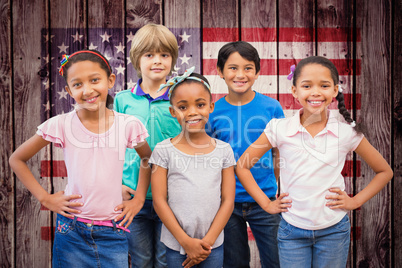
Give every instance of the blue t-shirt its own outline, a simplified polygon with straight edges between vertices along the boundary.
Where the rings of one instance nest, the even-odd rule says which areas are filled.
[[[226,101],[224,97],[216,102],[214,112],[210,115],[206,130],[210,136],[221,140],[230,144],[234,152],[236,162],[243,153],[253,142],[257,140],[264,130],[269,121],[273,118],[283,118],[284,114],[281,106],[278,101],[255,91],[255,97],[250,103],[240,106],[231,105]],[[264,193],[269,197],[274,197],[277,190],[277,185],[273,167],[272,153],[270,149],[253,167],[251,171],[257,183]],[[236,176],[236,191],[235,202],[255,202],[253,198],[248,194]]]

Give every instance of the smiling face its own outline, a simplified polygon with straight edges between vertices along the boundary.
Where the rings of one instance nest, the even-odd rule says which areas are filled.
[[[183,130],[190,133],[205,132],[205,125],[208,121],[209,115],[214,110],[214,103],[211,102],[211,97],[207,89],[200,82],[190,82],[192,83],[179,84],[174,90],[174,95],[171,99],[172,106],[170,107],[170,111],[173,117],[176,117]]]
[[[76,62],[69,67],[66,79],[68,86],[64,87],[69,94],[74,99],[81,110],[83,109],[87,111],[94,112],[99,111],[99,107],[106,107],[106,102],[109,89],[113,87],[115,80],[115,75],[111,74],[108,78],[106,71],[101,68],[100,64],[89,60]]]
[[[240,95],[251,93],[252,86],[259,75],[256,71],[255,63],[244,58],[237,52],[233,52],[228,58],[224,65],[223,71],[218,68],[219,76],[224,79],[228,87],[229,93]]]
[[[165,83],[166,79],[166,76],[168,76],[171,70],[172,64],[172,56],[167,52],[145,52],[140,58],[139,67],[140,65],[141,74],[143,79],[153,81],[159,83]]]
[[[307,118],[312,115],[322,114],[326,115],[327,107],[338,94],[338,85],[335,85],[329,69],[319,64],[312,63],[304,66],[296,80],[296,85],[292,87],[292,94],[300,103],[303,107],[303,116]]]

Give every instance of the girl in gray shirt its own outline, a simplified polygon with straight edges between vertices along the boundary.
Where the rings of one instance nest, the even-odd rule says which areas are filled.
[[[223,230],[233,210],[235,191],[235,184],[234,169],[235,161],[233,152],[229,144],[219,140],[213,139],[206,134],[205,125],[214,107],[211,96],[209,83],[204,76],[192,72],[194,67],[181,76],[175,77],[162,86],[169,86],[170,101],[171,105],[170,110],[171,115],[177,119],[182,128],[181,134],[173,138],[165,140],[156,145],[149,161],[152,165],[153,171],[151,181],[154,207],[163,223],[161,240],[167,247],[166,255],[168,267],[191,267],[195,265],[199,267],[223,267]]]

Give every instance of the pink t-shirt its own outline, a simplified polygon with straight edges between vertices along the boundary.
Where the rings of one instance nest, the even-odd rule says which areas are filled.
[[[52,142],[57,146],[63,148],[64,159],[67,169],[68,183],[65,190],[65,195],[78,194],[82,195],[82,198],[75,201],[82,202],[85,206],[78,208],[83,212],[75,216],[93,220],[111,220],[121,213],[121,211],[113,211],[115,207],[122,203],[122,173],[126,148],[133,148],[139,143],[143,142],[148,135],[146,128],[138,119],[133,116],[114,112],[114,120],[113,124],[107,132],[99,134],[94,133],[85,128],[78,117],[75,110],[73,112],[56,116],[49,119],[38,127],[37,134],[41,136],[46,140]]]
[[[293,117],[282,119],[272,119],[264,131],[272,146],[278,148],[280,153],[280,185],[281,193],[288,192],[293,206],[286,212],[282,213],[282,217],[289,223],[302,229],[313,230],[322,229],[333,225],[340,221],[346,214],[346,210],[328,208],[325,204],[329,201],[324,197],[329,193],[329,188],[336,188],[345,189],[345,182],[341,173],[348,153],[355,150],[363,138],[363,134],[358,134],[350,125],[339,121],[334,112],[330,111],[326,127],[313,138],[300,123],[301,108]]]

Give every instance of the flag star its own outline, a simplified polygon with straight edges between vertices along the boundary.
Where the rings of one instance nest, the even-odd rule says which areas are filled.
[[[121,74],[124,75],[124,73],[125,67],[123,67],[120,63],[119,67],[114,68],[117,70],[117,74]]]
[[[132,42],[134,37],[134,36],[130,30],[130,34],[128,35],[126,35],[126,36],[128,40],[127,41],[127,45],[128,43],[128,42]]]
[[[127,57],[127,65],[131,64],[131,60],[130,57]]]
[[[45,56],[47,57],[42,57],[46,64],[49,63],[49,56]],[[54,59],[54,57],[52,57],[51,56],[50,61],[53,61]]]
[[[65,51],[63,52],[67,53],[66,49],[67,50],[68,47],[69,49],[69,46],[65,46],[64,41],[61,46],[58,46],[59,50],[60,49],[59,53],[63,53],[61,52]]]
[[[80,35],[78,32],[77,30],[75,35],[71,35],[74,39],[73,43],[77,42],[77,41],[81,43],[81,39],[83,36],[84,35]]]
[[[51,108],[52,107],[55,105],[53,103],[51,106],[49,101],[45,104],[42,105],[45,107],[45,111],[49,111]]]
[[[94,43],[91,42],[88,48],[90,49],[88,50],[95,50],[99,47],[92,44]]]
[[[136,84],[136,83],[132,81],[132,79],[130,79],[130,80],[127,84],[127,88],[130,89],[132,89]]]
[[[192,35],[187,35],[185,31],[184,30],[184,34],[182,35],[178,35],[182,38],[182,42],[186,42],[189,43],[189,40],[188,40],[191,36]]]
[[[43,35],[44,39],[45,37],[45,42],[48,42],[49,40],[49,35]],[[52,43],[52,37],[53,39],[55,35],[50,35],[50,40]]]
[[[124,54],[124,49],[126,47],[121,44],[121,41],[118,46],[115,46],[117,50],[117,54],[118,53],[120,52]]]
[[[191,57],[187,57],[185,53],[183,57],[178,57],[181,59],[182,63],[181,64],[187,63],[186,64],[188,65],[189,64],[188,60],[192,58]]]
[[[67,95],[68,95],[67,91],[63,90],[59,92],[56,93],[59,94],[59,100],[63,98],[63,99],[67,99]]]
[[[104,41],[109,42],[111,42],[109,40],[112,35],[108,35],[106,31],[105,31],[104,35],[100,35],[102,38],[102,42],[106,42]]]

